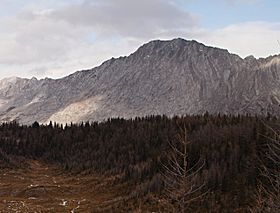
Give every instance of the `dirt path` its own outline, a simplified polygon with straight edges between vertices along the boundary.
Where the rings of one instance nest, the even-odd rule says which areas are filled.
[[[49,212],[62,213],[67,212],[71,213],[86,212],[97,212],[105,209],[109,206],[121,200],[123,196],[119,196],[121,189],[116,188],[116,186],[113,187],[112,180],[103,177],[91,175],[83,175],[75,176],[63,173],[56,167],[43,164],[37,161],[31,161],[27,163],[30,165],[28,169],[22,170],[14,170],[0,171],[0,213],[11,213],[15,212],[19,213],[44,212]]]

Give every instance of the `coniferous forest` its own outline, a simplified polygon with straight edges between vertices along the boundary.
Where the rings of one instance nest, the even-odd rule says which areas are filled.
[[[176,198],[172,199],[169,195],[165,174],[169,157],[172,156],[172,148],[177,149],[180,132],[184,128],[188,141],[187,156],[188,168],[195,168],[201,159],[201,167],[196,171],[195,180],[191,183],[200,186],[198,196],[194,199],[189,198],[184,208],[184,212],[259,212],[255,208],[258,204],[260,184],[263,188],[273,187],[262,172],[265,165],[269,167],[277,167],[276,163],[266,156],[271,148],[268,144],[274,139],[280,121],[271,116],[263,117],[241,115],[237,116],[213,115],[206,114],[199,116],[186,116],[169,118],[165,116],[152,116],[127,120],[119,118],[111,119],[105,122],[71,124],[64,126],[54,123],[46,125],[40,125],[36,122],[30,126],[19,125],[15,122],[11,123],[5,123],[0,126],[0,169],[10,168],[17,169],[25,166],[25,159],[35,159],[45,163],[58,165],[65,173],[74,174],[100,174],[104,176],[118,176],[114,184],[126,183],[129,200],[143,200],[143,206],[150,205],[148,197],[152,195],[163,201],[160,212],[178,212]],[[123,202],[111,212],[126,211],[127,202]],[[262,200],[269,195],[264,193]]]

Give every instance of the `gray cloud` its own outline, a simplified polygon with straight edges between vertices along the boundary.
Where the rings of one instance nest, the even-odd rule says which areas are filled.
[[[160,34],[167,32],[171,32],[194,27],[197,23],[196,17],[188,12],[184,11],[177,6],[174,1],[162,0],[144,0],[140,1],[122,0],[109,0],[105,1],[95,1],[93,4],[92,1],[86,1],[79,5],[73,5],[54,12],[52,13],[52,17],[59,20],[63,20],[75,26],[79,26],[83,25],[95,29],[95,32],[99,34],[115,34],[128,37],[138,37],[142,38]]]
[[[24,77],[30,77],[34,75],[40,78],[46,76],[55,78],[64,76],[78,70],[93,67],[112,57],[127,55],[136,50],[140,45],[153,39],[170,39],[176,37],[182,37],[188,39],[196,39],[206,44],[226,48],[235,53],[245,56],[251,54],[258,56],[266,56],[270,54],[280,52],[276,42],[280,37],[280,23],[271,23],[257,22],[236,24],[221,29],[211,30],[200,28],[198,17],[182,9],[176,4],[177,0],[144,0],[140,1],[122,0],[107,0],[83,1],[69,0],[68,2],[54,7],[26,7],[17,14],[3,17],[0,16],[0,77],[16,75]],[[222,0],[240,2],[249,0]]]
[[[170,38],[179,34],[182,36],[196,26],[197,22],[196,17],[181,9],[176,5],[175,1],[157,0],[150,1],[148,0],[137,1],[123,0],[97,0],[95,1],[87,1],[77,2],[56,8],[46,8],[26,7],[16,15],[0,18],[0,67],[6,67],[11,70],[10,75],[19,75],[29,77],[34,74],[39,77],[43,77],[47,75],[53,77],[60,77],[70,73],[78,69],[89,68],[98,65],[103,61],[113,56],[127,55],[134,50],[141,44],[151,39],[160,38]],[[1,71],[0,77],[8,75],[8,71]]]

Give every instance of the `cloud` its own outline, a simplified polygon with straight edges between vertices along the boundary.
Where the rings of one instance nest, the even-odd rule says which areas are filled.
[[[87,1],[77,2],[59,7],[34,7],[34,5],[26,7],[15,15],[1,18],[0,23],[1,27],[0,32],[0,67],[6,67],[11,70],[11,76],[18,73],[22,76],[30,76],[35,74],[39,77],[47,76],[56,77],[60,77],[75,71],[77,69],[90,68],[113,56],[125,55],[128,54],[141,44],[151,39],[170,37],[176,34],[178,31],[189,30],[195,26],[197,21],[196,17],[181,9],[174,1],[158,0],[149,1],[149,0],[138,1],[122,0],[98,0],[94,1]],[[1,71],[2,76],[9,75],[8,71]]]
[[[280,38],[280,23],[256,22],[245,22],[247,23],[242,23],[231,25],[221,29],[210,31],[205,30],[200,32],[200,34],[194,36],[199,40],[209,45],[210,45],[227,49],[231,52],[235,53],[243,57],[245,57],[249,55],[253,55],[257,57],[266,57],[272,54],[279,54],[280,48],[277,43]]]
[[[94,67],[110,58],[129,54],[137,49],[140,45],[153,39],[171,39],[177,37],[182,37],[188,39],[196,39],[209,45],[225,48],[244,57],[251,54],[264,57],[280,51],[276,41],[280,39],[280,30],[279,23],[257,22],[250,22],[231,25],[224,28],[211,30],[201,27],[198,16],[187,11],[173,0],[144,0],[140,1],[122,0],[75,0],[63,1],[57,6],[54,0],[48,1],[48,6],[43,3],[47,1],[38,0],[38,4],[25,5],[24,9],[16,10],[16,13],[8,16],[0,17],[0,78],[13,75],[28,77],[35,75],[40,78],[46,76],[55,78],[64,76],[78,70]],[[14,5],[17,0],[13,0]],[[31,3],[35,1],[27,0]]]
[[[52,17],[59,20],[64,20],[74,26],[87,26],[95,29],[95,32],[102,35],[111,34],[128,37],[138,37],[142,38],[160,34],[164,32],[172,32],[182,28],[191,28],[195,26],[197,21],[195,16],[179,8],[174,1],[162,0],[144,0],[140,1],[122,0],[108,0],[106,1],[86,1],[79,5],[72,5],[61,10],[55,11],[53,12]]]

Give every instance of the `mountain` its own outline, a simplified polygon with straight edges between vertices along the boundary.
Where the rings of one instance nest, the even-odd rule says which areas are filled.
[[[46,123],[51,120],[61,123],[87,121],[101,121],[110,117],[123,117],[127,118],[155,114],[165,114],[169,116],[185,114],[199,114],[207,111],[211,113],[242,114],[246,113],[253,114],[271,114],[279,116],[280,112],[280,55],[257,59],[251,56],[244,59],[223,49],[209,47],[195,41],[187,41],[180,38],[168,41],[152,41],[140,47],[137,51],[126,57],[113,58],[105,62],[100,66],[89,70],[80,71],[61,79],[36,79],[8,78],[0,81],[0,121],[7,121],[15,120],[24,124],[29,124],[35,121]]]

